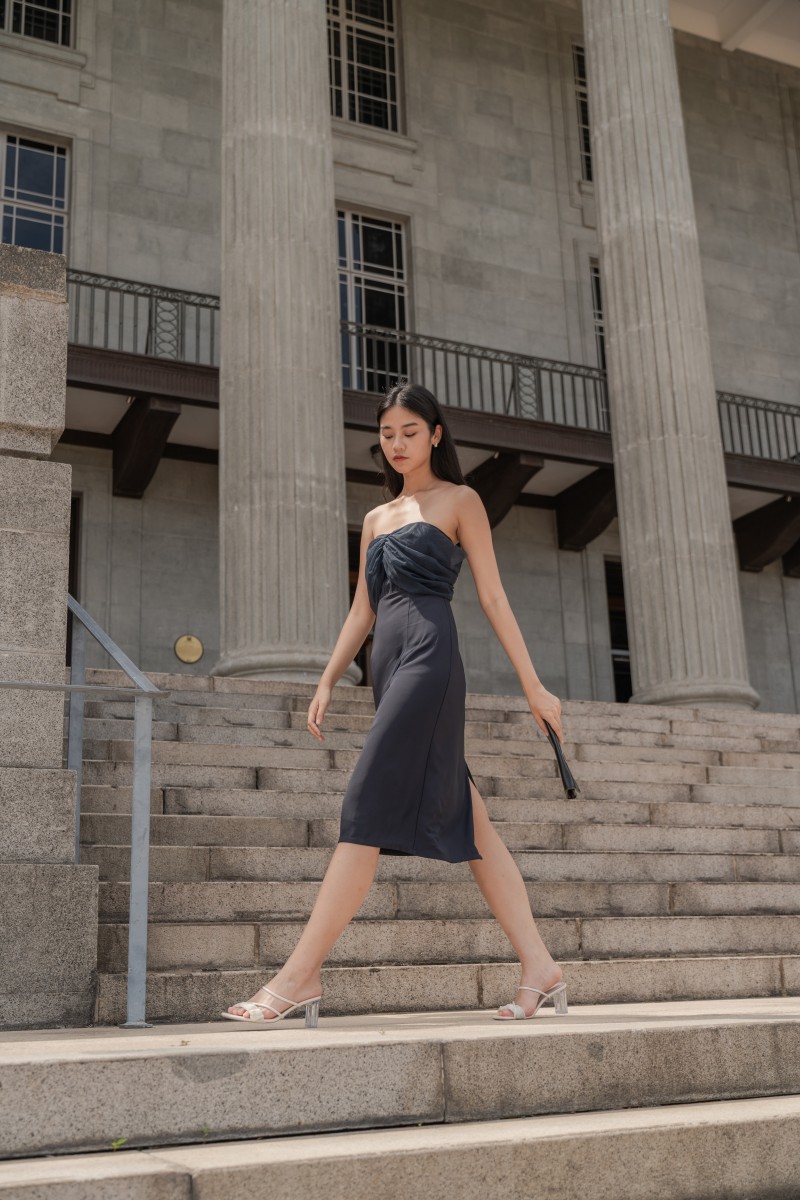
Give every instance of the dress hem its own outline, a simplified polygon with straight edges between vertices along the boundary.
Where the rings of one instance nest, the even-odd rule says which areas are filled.
[[[387,847],[379,842],[373,842],[351,838],[339,838],[337,844],[344,842],[378,848],[382,851],[390,854],[417,857],[424,857],[432,860],[453,863],[476,861],[483,861],[483,856],[476,851],[475,856],[468,856],[463,858],[449,859],[441,855],[426,854],[422,851],[401,849],[397,847]]]

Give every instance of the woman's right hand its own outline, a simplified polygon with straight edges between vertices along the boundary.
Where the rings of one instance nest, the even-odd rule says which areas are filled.
[[[320,727],[331,698],[332,690],[328,685],[320,683],[310,704],[308,714],[307,728],[320,742],[324,741],[324,737],[321,732]]]
[[[527,698],[533,716],[542,731],[546,734],[545,720],[549,723],[558,738],[559,742],[563,742],[563,735],[561,713],[561,702],[559,698],[541,686]]]

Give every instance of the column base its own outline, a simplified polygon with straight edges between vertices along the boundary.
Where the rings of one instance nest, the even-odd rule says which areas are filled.
[[[330,651],[307,649],[268,649],[248,652],[234,653],[222,657],[210,673],[214,676],[239,677],[252,679],[275,680],[317,684],[330,659]],[[349,685],[359,684],[363,673],[354,661],[346,669],[339,682]]]
[[[756,708],[760,702],[759,694],[747,684],[735,682],[707,682],[676,681],[665,683],[635,691],[629,703],[642,704],[688,706],[700,705],[709,706],[724,706],[740,708]]]

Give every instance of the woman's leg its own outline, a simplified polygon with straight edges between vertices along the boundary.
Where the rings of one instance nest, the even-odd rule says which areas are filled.
[[[476,787],[470,782],[472,791],[475,843],[483,859],[470,861],[471,870],[485,899],[516,951],[522,968],[521,984],[546,991],[560,981],[563,973],[544,944],[534,921],[524,881],[513,857],[491,823],[485,804]],[[515,998],[528,1014],[533,1011],[538,997],[531,991],[518,991]],[[498,1011],[511,1016],[510,1009],[504,1007]]]
[[[335,848],[318,893],[309,919],[293,951],[280,970],[269,981],[269,986],[283,996],[297,1001],[321,993],[321,966],[336,941],[360,908],[368,892],[374,877],[380,852],[378,848],[340,841]],[[257,1003],[269,1002],[281,1012],[289,1006],[260,989],[251,999]],[[238,1015],[247,1015],[238,1005],[231,1005],[227,1011]],[[275,1019],[268,1008],[264,1014],[266,1019]]]

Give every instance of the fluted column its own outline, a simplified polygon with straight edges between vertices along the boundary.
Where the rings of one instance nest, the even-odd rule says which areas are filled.
[[[608,374],[618,507],[635,702],[754,705],[759,699],[748,683],[738,578],[710,351],[701,268],[668,0],[583,0],[596,198],[606,312]]]
[[[344,449],[336,287],[335,209],[329,100],[325,6],[318,0],[224,0],[223,30],[221,340],[220,405],[221,657],[214,673],[316,682],[330,655],[348,606]]]

